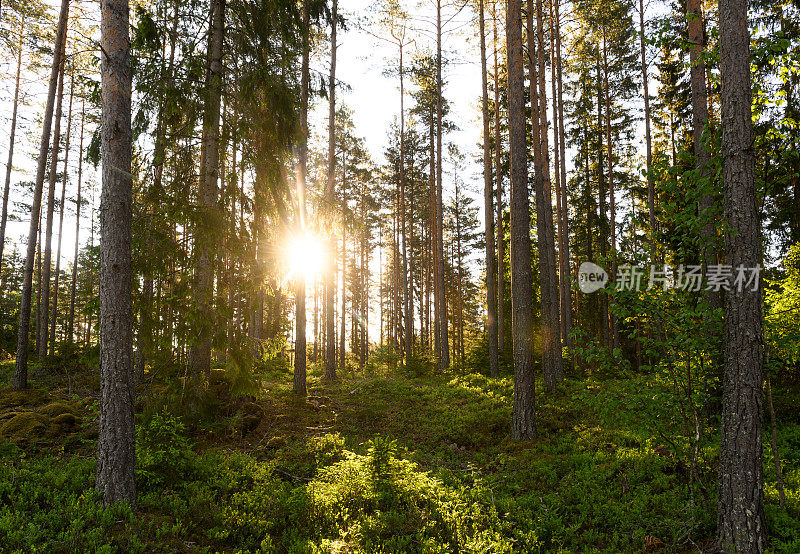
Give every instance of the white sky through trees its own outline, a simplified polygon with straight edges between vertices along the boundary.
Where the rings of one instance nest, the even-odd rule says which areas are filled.
[[[380,34],[380,30],[369,23],[376,4],[366,0],[340,0],[340,12],[348,21],[346,30],[339,29],[337,76],[339,84],[337,104],[345,103],[352,111],[356,134],[365,138],[367,149],[376,163],[383,163],[390,125],[397,119],[399,106],[399,83],[396,76],[387,76],[384,70],[396,54],[397,50],[369,33]],[[444,41],[446,81],[444,93],[451,106],[450,117],[458,128],[446,136],[446,142],[454,142],[466,157],[465,170],[459,177],[461,183],[466,183],[466,193],[481,204],[482,198],[478,191],[481,167],[476,163],[481,130],[479,117],[480,79],[477,39],[470,36],[472,12],[468,6],[450,22]],[[33,180],[41,130],[41,113],[46,98],[49,60],[36,72],[25,71],[26,60],[30,60],[31,53],[27,49],[23,54],[23,73],[16,142],[10,192],[6,251],[10,253],[24,245],[29,223],[29,212],[20,208],[21,203],[30,204],[31,190],[24,191],[20,184]],[[78,149],[80,128],[80,102],[77,98],[73,103],[71,148],[62,252],[62,268],[71,263],[74,240],[74,201],[77,184]],[[3,49],[0,71],[3,77],[0,89],[0,159],[4,175],[7,156],[16,59],[7,49]],[[435,16],[435,3],[427,0],[416,6],[410,3],[407,7],[412,16],[421,15],[412,24],[421,29],[413,34],[416,42],[407,51],[409,61],[415,50],[436,49],[430,21],[421,18]],[[324,98],[314,98],[310,124],[312,136],[327,137],[328,101]],[[90,164],[83,162],[83,197],[91,202],[91,186],[96,185],[96,204],[100,204],[98,174]],[[329,51],[324,46],[312,59],[312,70],[326,76],[329,70]],[[81,244],[89,240],[90,212],[85,204],[82,211]],[[453,186],[452,166],[445,155],[444,163],[446,196]],[[67,79],[63,107],[62,136],[66,131],[69,83]],[[89,13],[97,10],[99,4],[74,0],[71,16],[77,3]],[[84,151],[88,145],[95,125],[87,122]],[[407,86],[405,103],[407,112],[414,106]],[[46,0],[54,15],[58,7],[53,0]],[[62,150],[59,170],[63,161]]]

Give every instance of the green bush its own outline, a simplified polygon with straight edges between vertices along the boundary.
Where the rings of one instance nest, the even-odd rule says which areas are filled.
[[[186,435],[185,427],[181,421],[164,410],[155,414],[147,421],[137,427],[137,485],[142,490],[152,490],[168,484],[179,483],[190,479],[194,476],[196,455],[191,449],[191,443]]]

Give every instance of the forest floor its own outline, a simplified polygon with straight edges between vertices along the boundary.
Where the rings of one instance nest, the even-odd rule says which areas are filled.
[[[691,429],[681,415],[686,407],[666,382],[653,375],[568,380],[553,395],[537,390],[538,439],[515,443],[508,436],[513,385],[511,377],[492,379],[476,374],[412,377],[394,373],[350,373],[336,383],[322,383],[314,366],[307,399],[292,396],[289,373],[271,373],[259,395],[232,396],[230,378],[215,370],[202,409],[188,413],[176,406],[176,389],[143,387],[137,400],[137,509],[100,510],[93,487],[94,455],[97,433],[97,373],[34,371],[31,390],[19,394],[0,387],[0,551],[72,551],[457,552],[572,552],[703,551],[710,548],[715,525],[715,471],[718,455],[717,431],[712,424],[703,427],[696,464],[692,463]],[[780,509],[768,432],[764,434],[767,514],[772,551],[800,552],[800,391],[775,386],[779,449],[782,459],[788,505]],[[0,382],[7,382],[13,364],[0,364]]]

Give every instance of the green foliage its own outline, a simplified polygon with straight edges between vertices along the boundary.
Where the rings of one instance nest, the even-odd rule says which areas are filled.
[[[715,439],[702,443],[696,469],[705,488],[691,484],[689,456],[694,441],[688,433],[669,374],[655,367],[649,373],[566,381],[557,394],[545,396],[537,386],[538,439],[523,446],[507,440],[514,381],[474,374],[452,377],[407,378],[392,376],[327,385],[325,403],[338,408],[330,421],[319,419],[321,411],[293,407],[274,421],[273,435],[283,437],[280,446],[259,445],[245,453],[221,434],[215,438],[202,432],[195,447],[182,420],[163,410],[139,420],[137,439],[137,513],[118,507],[103,511],[93,490],[93,455],[43,454],[0,441],[0,551],[180,551],[188,546],[197,551],[334,552],[434,552],[641,551],[660,543],[669,551],[687,551],[712,539],[716,517],[714,468],[719,445]],[[777,552],[796,552],[800,505],[800,425],[782,423],[778,435],[788,507],[778,508],[776,482],[769,446],[765,458],[767,515],[772,549]],[[787,389],[775,389],[779,423],[795,408],[795,394]],[[290,401],[290,388],[274,388],[271,382],[272,404]],[[713,420],[704,423],[703,436],[716,436]],[[320,425],[335,428],[322,434],[308,430]]]
[[[488,490],[477,491],[456,485],[448,485],[420,470],[415,463],[395,457],[393,441],[377,437],[369,443],[366,457],[349,452],[344,460],[324,469],[308,488],[311,517],[325,538],[321,544],[329,547],[335,544],[357,551],[406,552],[470,552],[477,551],[512,552],[512,543],[507,536],[509,529],[492,507]]]
[[[607,376],[620,376],[626,373],[630,368],[630,362],[623,357],[621,348],[611,349],[604,346],[594,337],[581,328],[575,327],[573,331],[573,347],[572,351],[576,359],[580,361],[582,365],[591,368],[591,372]]]
[[[390,344],[385,344],[372,350],[368,364],[369,367],[377,367],[396,368],[402,360],[401,353]]]
[[[194,463],[196,456],[191,449],[191,444],[186,434],[186,429],[179,419],[165,411],[153,414],[149,420],[137,426],[137,476],[138,486],[143,490],[152,490],[169,483],[181,482],[191,478],[195,469]]]
[[[111,552],[121,548],[132,551],[145,552],[145,545],[134,535],[118,536],[112,531],[132,521],[133,514],[127,505],[115,505],[108,509],[103,509],[97,492],[93,490],[95,461],[91,458],[78,457],[63,459],[47,456],[39,458],[27,458],[23,452],[0,442],[0,547],[4,552],[33,552],[78,551]]]
[[[777,359],[779,363],[797,365],[800,361],[800,244],[795,244],[790,249],[782,264],[784,272],[783,277],[767,283],[766,298],[766,308],[764,333],[771,352],[773,361]]]
[[[436,366],[436,361],[434,355],[429,352],[420,353],[416,351],[409,361],[409,363],[401,366],[400,371],[402,374],[412,378],[417,377],[423,377],[432,374]]]

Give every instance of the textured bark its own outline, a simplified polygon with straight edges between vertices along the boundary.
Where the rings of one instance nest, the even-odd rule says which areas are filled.
[[[219,150],[220,134],[220,117],[222,78],[222,57],[224,37],[224,24],[225,0],[211,0],[210,6],[211,18],[211,27],[208,39],[209,62],[204,113],[203,134],[203,157],[201,166],[200,191],[199,197],[200,207],[203,212],[203,225],[197,236],[198,257],[196,278],[200,320],[196,342],[192,347],[189,354],[189,364],[192,375],[196,377],[210,375],[211,363],[211,348],[214,316],[212,307],[213,293],[216,223],[219,218],[218,211],[218,185],[220,158]]]
[[[436,276],[439,299],[436,308],[440,340],[438,356],[440,370],[447,369],[450,365],[447,309],[445,281],[443,236],[442,169],[442,41],[441,0],[437,0],[437,45],[436,68],[436,140],[437,144],[436,161],[436,207],[437,237],[436,243],[438,272]]]
[[[131,118],[131,84],[129,26],[129,9],[127,0],[103,0],[101,4],[102,88],[102,111],[101,132],[102,170],[100,274],[100,349],[101,381],[97,475],[97,487],[105,506],[118,501],[135,505],[135,458],[131,289],[132,285],[131,239],[132,187],[131,165],[132,149]]]
[[[761,294],[746,287],[741,291],[731,290],[725,297],[725,366],[718,491],[718,545],[724,551],[755,553],[764,551],[766,538],[763,490],[762,440],[762,396],[763,374]],[[760,257],[759,220],[754,179],[755,163],[751,109],[752,100],[750,80],[750,40],[746,0],[722,0],[719,5],[720,41],[722,149],[723,161],[724,213],[728,231],[725,238],[725,262],[733,267],[756,268]]]
[[[495,256],[492,162],[490,147],[490,117],[488,103],[488,80],[486,54],[484,0],[479,0],[479,23],[482,88],[482,97],[481,106],[483,125],[484,200],[484,210],[486,275],[487,327],[490,375],[494,377],[499,376],[498,342],[497,331],[497,306]]]
[[[59,291],[61,260],[61,253],[63,233],[63,227],[65,204],[65,197],[67,181],[72,119],[72,113],[74,90],[74,72],[71,72],[70,83],[70,96],[66,131],[65,152],[63,165],[62,184],[59,212],[59,222],[53,295],[53,304],[49,340],[49,353],[51,356],[55,355],[56,337]]]
[[[526,139],[521,0],[508,0],[506,32],[508,77],[507,84],[511,178],[510,214],[512,325],[514,380],[514,392],[511,435],[514,440],[529,440],[536,436],[534,397],[534,361],[530,233]]]
[[[17,58],[17,67],[15,81],[15,88],[12,112],[11,125],[9,137],[9,146],[3,195],[2,206],[2,211],[0,217],[0,270],[2,267],[3,257],[8,210],[7,210],[10,193],[10,184],[13,162],[19,95],[22,57],[25,22],[24,13],[20,25]]]
[[[22,288],[19,319],[17,349],[14,374],[12,378],[12,385],[15,390],[27,389],[27,370],[32,292],[32,281],[37,245],[37,237],[39,229],[44,178],[46,169],[56,92],[63,52],[59,45],[63,44],[66,32],[69,4],[69,0],[62,0],[55,42],[54,54],[48,88],[48,93],[43,120],[43,125],[32,204]]]
[[[300,234],[305,233],[305,181],[307,172],[308,106],[309,85],[310,25],[309,0],[304,0],[302,9],[303,33],[301,79],[300,118],[300,136],[298,148],[299,158],[299,170],[296,178],[298,209],[296,225]],[[305,397],[307,393],[306,378],[307,363],[306,354],[306,297],[305,276],[297,276],[295,286],[296,329],[293,386],[294,393]]]
[[[331,52],[330,71],[328,91],[329,95],[329,116],[328,121],[329,129],[327,179],[325,193],[325,197],[330,220],[330,227],[328,245],[328,267],[325,274],[324,291],[324,312],[326,344],[325,365],[325,379],[330,380],[337,380],[336,365],[334,302],[336,291],[335,267],[336,243],[333,233],[333,209],[335,201],[336,158],[335,147],[336,143],[335,124],[336,100],[336,71],[338,0],[332,0]]]
[[[56,102],[55,119],[50,165],[47,203],[45,217],[45,229],[43,245],[42,280],[42,287],[41,302],[39,306],[40,329],[37,339],[37,348],[40,359],[45,357],[48,352],[50,295],[51,289],[52,257],[52,239],[54,219],[55,195],[57,176],[58,157],[60,149],[60,125],[62,112],[64,70],[64,62],[62,58]],[[64,54],[64,43],[62,43],[62,57]],[[63,41],[66,42],[66,33]]]
[[[542,4],[541,0],[536,0],[536,14],[537,26],[535,47],[533,35],[533,1],[528,1],[528,51],[530,67],[530,73],[535,174],[534,178],[537,219],[537,241],[538,245],[541,287],[541,341],[543,378],[546,390],[553,390],[564,377],[561,352],[559,302],[560,298],[556,263],[549,160],[547,105],[545,78],[545,59]]]
[[[656,237],[655,202],[655,190],[654,177],[652,174],[652,155],[651,122],[650,105],[648,83],[648,75],[646,58],[644,14],[644,0],[639,0],[640,33],[639,33],[641,57],[641,68],[643,83],[644,113],[645,127],[647,187],[648,193],[647,198],[650,232],[650,238],[651,260],[655,261]]]

